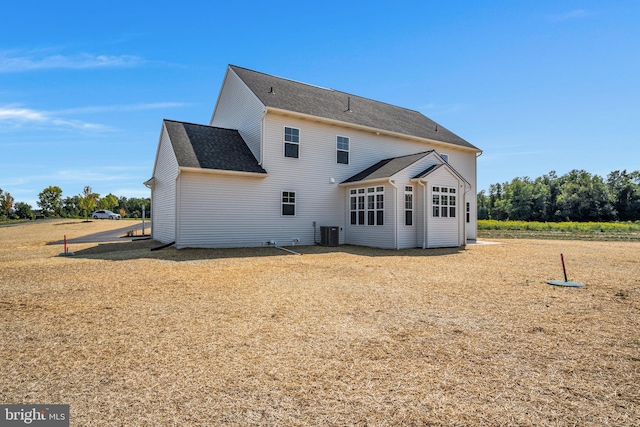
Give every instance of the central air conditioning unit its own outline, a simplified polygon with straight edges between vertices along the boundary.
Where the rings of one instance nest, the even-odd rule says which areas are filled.
[[[327,246],[332,247],[339,246],[339,226],[320,226],[321,240],[321,246]]]

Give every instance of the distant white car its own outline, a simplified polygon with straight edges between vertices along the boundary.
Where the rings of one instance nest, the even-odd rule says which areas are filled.
[[[93,219],[103,219],[120,220],[121,216],[109,210],[96,210],[98,211],[94,211],[92,215]]]

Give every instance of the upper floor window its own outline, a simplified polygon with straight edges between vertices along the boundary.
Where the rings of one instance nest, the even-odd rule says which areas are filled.
[[[296,128],[286,127],[284,129],[284,157],[299,158],[299,138],[300,130]]]
[[[344,164],[349,164],[349,137],[337,136],[337,163]]]

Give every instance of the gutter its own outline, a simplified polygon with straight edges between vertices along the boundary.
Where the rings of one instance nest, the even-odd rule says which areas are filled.
[[[395,211],[394,216],[394,245],[396,250],[399,250],[398,243],[398,192],[398,188],[390,178],[388,181],[391,186],[395,189],[394,200]]]
[[[235,176],[241,176],[250,177],[263,178],[267,177],[268,173],[249,172],[232,170],[212,169],[180,166],[179,168],[179,172],[186,172],[208,174],[224,175]]]
[[[417,181],[423,188],[423,236],[422,249],[426,249],[427,243],[426,239],[427,233],[427,208],[428,204],[427,195],[427,187],[426,183],[419,179]]]

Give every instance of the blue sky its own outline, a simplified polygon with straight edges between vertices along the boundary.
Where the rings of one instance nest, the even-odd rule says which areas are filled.
[[[227,63],[351,93],[419,111],[484,150],[478,161],[478,189],[519,176],[537,177],[554,169],[559,175],[578,168],[604,176],[614,169],[640,170],[640,1],[428,1],[382,2],[373,1],[323,2],[277,1],[263,2],[125,1],[98,2],[76,1],[49,2],[26,0],[3,4],[0,31],[0,189],[10,192],[15,199],[35,205],[40,191],[52,184],[62,188],[64,196],[78,195],[87,184],[98,194],[145,198],[150,193],[141,183],[151,177],[162,118],[208,124],[215,105]]]

